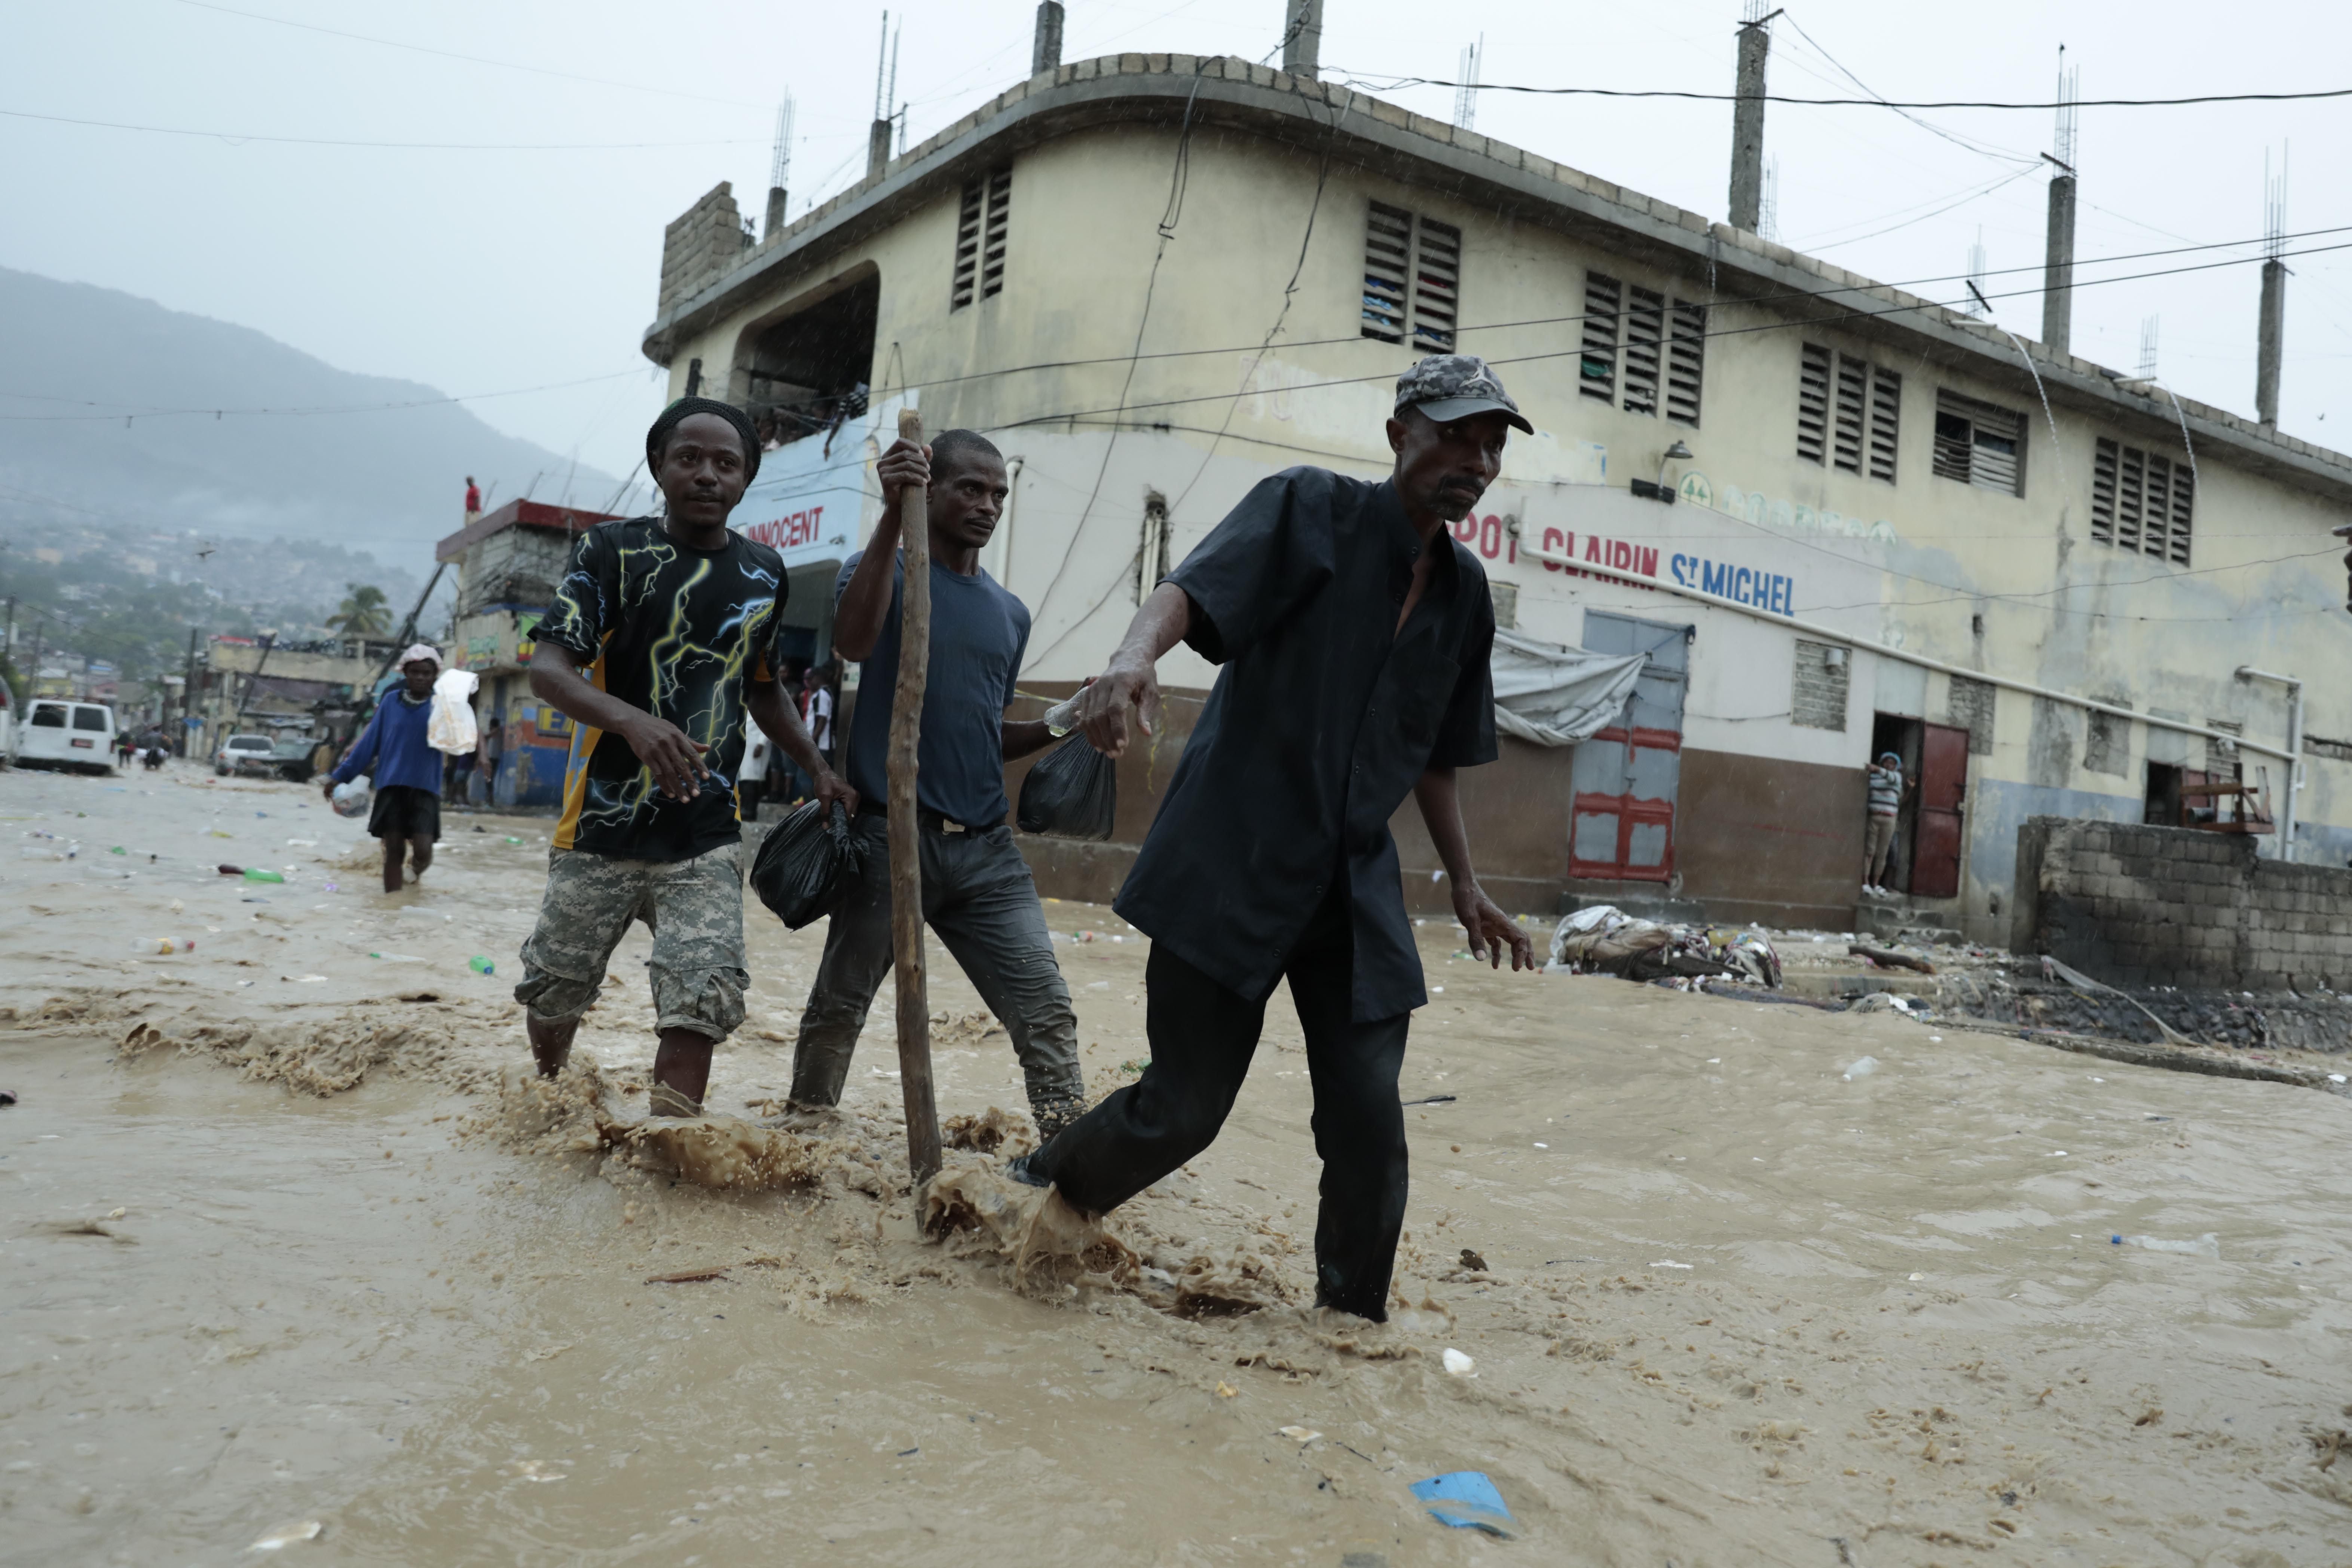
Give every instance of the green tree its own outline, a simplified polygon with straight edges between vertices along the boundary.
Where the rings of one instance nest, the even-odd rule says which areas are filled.
[[[323,623],[327,627],[355,637],[381,636],[391,630],[393,612],[383,591],[373,585],[348,584],[349,593],[335,613]]]

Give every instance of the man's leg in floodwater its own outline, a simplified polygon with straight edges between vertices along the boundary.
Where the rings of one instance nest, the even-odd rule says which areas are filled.
[[[525,972],[513,994],[527,1006],[527,1030],[539,1072],[551,1079],[563,1068],[582,1015],[598,997],[612,952],[646,904],[651,864],[620,860],[583,851],[551,849],[548,879],[537,924],[520,952]]]
[[[854,1051],[875,994],[893,962],[888,856],[885,820],[868,813],[856,818],[851,826],[866,849],[858,883],[846,892],[829,918],[824,948],[798,1028],[789,1098],[795,1107],[833,1107],[839,1103]]]
[[[1265,998],[1252,1000],[1223,986],[1157,942],[1147,962],[1147,1029],[1152,1058],[1139,1081],[1112,1094],[1026,1158],[1029,1175],[1057,1186],[1067,1202],[1091,1214],[1108,1211],[1192,1158],[1213,1141],[1246,1075],[1262,1027]]]
[[[744,966],[742,916],[742,846],[732,843],[687,860],[650,866],[646,896],[655,937],[648,965],[659,1039],[649,1105],[654,1115],[700,1115],[715,1047],[743,1022],[749,977]]]
[[[408,839],[410,864],[417,879],[421,879],[422,875],[431,866],[434,856],[434,839],[420,836]]]
[[[1075,1016],[1029,868],[1013,840],[1011,828],[1001,826],[981,834],[929,834],[923,879],[928,921],[1006,1031],[1024,1070],[1027,1097],[1041,1137],[1050,1137],[1084,1112],[1087,1096],[1078,1057]]]
[[[1359,1022],[1352,1017],[1352,926],[1342,902],[1320,912],[1286,962],[1286,973],[1304,1035],[1314,1102],[1311,1128],[1323,1165],[1317,1237],[1317,1303],[1382,1321],[1408,1193],[1407,1145],[1397,1087],[1411,1015]]]
[[[387,894],[399,892],[404,885],[403,861],[407,841],[402,837],[387,833],[381,840],[383,848],[382,880],[383,889]]]

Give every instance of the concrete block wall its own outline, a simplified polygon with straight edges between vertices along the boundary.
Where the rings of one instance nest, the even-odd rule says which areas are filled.
[[[666,226],[657,310],[666,313],[675,300],[719,274],[739,258],[748,243],[741,227],[740,212],[731,193],[731,182],[721,182],[680,216]]]
[[[2019,837],[2016,920],[2011,944],[2020,954],[2046,953],[2108,984],[2266,991],[2352,986],[2352,868],[2288,864],[2258,857],[2253,838],[2197,830],[2042,816],[2029,819]]]

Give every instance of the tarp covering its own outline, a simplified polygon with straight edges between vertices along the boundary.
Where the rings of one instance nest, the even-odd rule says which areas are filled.
[[[1585,740],[1618,718],[1646,662],[1645,654],[1609,655],[1543,643],[1497,627],[1491,659],[1496,724],[1500,731],[1543,746],[1569,746]]]

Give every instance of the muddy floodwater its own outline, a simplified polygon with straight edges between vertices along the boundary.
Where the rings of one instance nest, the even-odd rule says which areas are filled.
[[[0,1561],[11,1563],[1348,1563],[2307,1565],[2352,1563],[2347,1227],[2352,1102],[2332,1092],[2137,1068],[1890,1014],[1840,1015],[1583,978],[1497,974],[1457,959],[1450,921],[1421,928],[1432,989],[1404,1069],[1414,1183],[1391,1322],[1381,1327],[1310,1310],[1315,1164],[1304,1053],[1281,1000],[1225,1135],[1191,1166],[1095,1227],[999,1174],[1028,1136],[1014,1058],[951,962],[931,950],[939,1100],[961,1146],[928,1210],[908,1184],[888,987],[877,1004],[840,1117],[796,1122],[777,1114],[822,930],[791,934],[751,904],[751,1020],[718,1056],[707,1120],[648,1136],[641,1126],[652,1040],[643,931],[631,933],[562,1085],[534,1086],[509,989],[542,880],[546,821],[457,815],[422,887],[383,896],[371,841],[303,790],[175,765],[160,776],[0,773],[0,1086],[19,1098],[0,1112]],[[1049,903],[1097,1093],[1140,1066],[1144,941],[1102,908]],[[1408,1488],[1465,1469],[1490,1477],[1517,1524],[1510,1540],[1440,1525]],[[218,875],[220,862],[277,871],[278,884]]]

